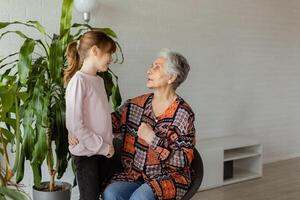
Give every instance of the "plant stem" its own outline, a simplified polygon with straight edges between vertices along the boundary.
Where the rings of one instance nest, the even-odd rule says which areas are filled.
[[[54,185],[55,171],[53,168],[52,151],[52,142],[51,138],[52,132],[50,128],[48,128],[47,134],[47,138],[48,142],[47,140],[48,145],[47,143],[48,148],[47,153],[47,159],[48,171],[50,178],[50,182],[49,189],[51,193],[54,189]]]
[[[52,170],[50,178],[50,192],[54,191],[54,189],[55,183],[54,185],[55,182],[54,181],[56,172],[55,174],[55,170]]]
[[[1,163],[0,161],[0,187],[7,185],[5,183],[5,182],[2,172],[2,168]],[[2,144],[4,150],[4,146],[2,142],[2,130],[0,127],[0,144]]]
[[[13,174],[9,163],[9,159],[7,151],[7,145],[3,143],[3,135],[1,130],[0,132],[0,140],[3,145],[3,149],[5,161],[6,166],[5,173],[4,182],[6,183],[10,181],[10,180],[13,176]]]

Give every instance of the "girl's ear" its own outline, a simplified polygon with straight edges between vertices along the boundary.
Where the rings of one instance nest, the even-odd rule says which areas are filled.
[[[93,45],[90,49],[90,53],[92,53],[92,55],[97,56],[99,52],[99,50],[97,46],[95,45]]]

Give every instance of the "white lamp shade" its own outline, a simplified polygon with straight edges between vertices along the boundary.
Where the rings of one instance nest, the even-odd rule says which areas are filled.
[[[88,13],[89,12],[97,7],[97,0],[75,0],[74,3],[75,8],[80,12],[84,13]]]

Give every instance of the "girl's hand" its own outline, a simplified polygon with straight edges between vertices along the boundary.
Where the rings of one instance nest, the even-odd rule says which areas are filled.
[[[73,145],[71,146],[76,145],[79,143],[79,142],[77,138],[73,135],[72,134],[68,134],[68,141],[69,145]]]
[[[115,151],[114,146],[112,145],[109,146],[109,151],[106,157],[109,158],[110,158],[114,155]]]
[[[140,126],[138,130],[138,137],[139,137],[144,140],[150,145],[155,135],[155,134],[151,126],[143,122]]]

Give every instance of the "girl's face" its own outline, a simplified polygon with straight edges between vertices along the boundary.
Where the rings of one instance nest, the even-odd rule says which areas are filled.
[[[90,54],[92,61],[93,65],[99,73],[100,72],[104,72],[108,70],[110,65],[112,61],[112,56],[110,52],[105,52],[96,46],[93,46],[91,49],[91,54]]]

